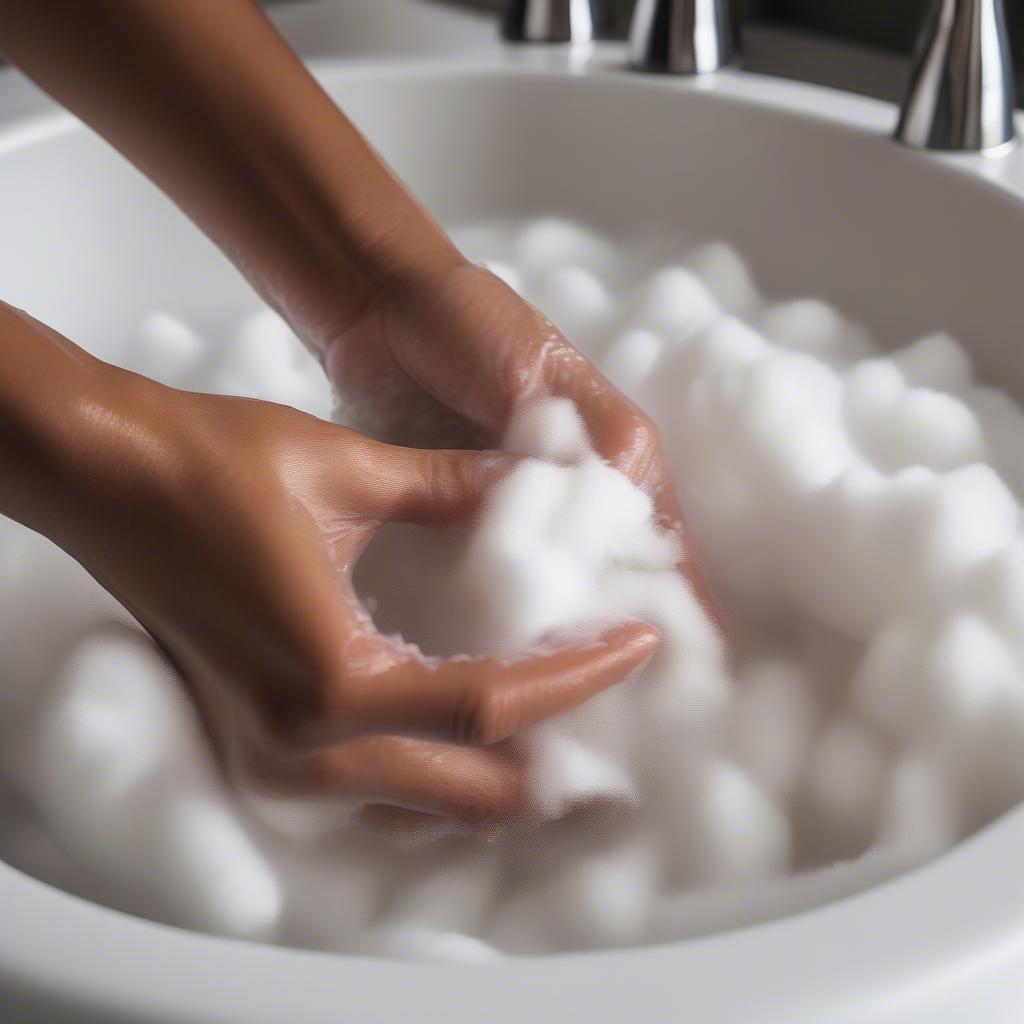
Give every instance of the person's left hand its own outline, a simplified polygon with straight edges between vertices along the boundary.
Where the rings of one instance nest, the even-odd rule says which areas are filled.
[[[404,280],[379,294],[353,323],[347,323],[326,350],[325,365],[333,385],[357,424],[390,442],[482,447],[499,445],[515,412],[546,397],[566,397],[575,404],[596,452],[653,497],[661,525],[681,536],[683,555],[679,570],[688,578],[708,614],[717,622],[717,615],[685,532],[683,516],[657,427],[650,417],[622,394],[556,326],[497,277],[481,267],[464,262],[415,283]],[[424,435],[424,424],[431,424],[434,432]]]

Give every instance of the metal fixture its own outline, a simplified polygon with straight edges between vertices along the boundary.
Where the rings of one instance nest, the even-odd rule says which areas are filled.
[[[630,36],[630,57],[632,66],[637,70],[681,74],[701,74],[717,70],[735,62],[739,55],[740,47],[739,31],[731,0],[637,0]]]
[[[501,28],[503,38],[515,42],[544,43],[590,42],[594,36],[594,19],[590,0],[507,0]]]
[[[1008,146],[1016,137],[1014,119],[1015,91],[1003,0],[933,0],[895,136],[906,145],[927,149],[984,152],[992,152]]]

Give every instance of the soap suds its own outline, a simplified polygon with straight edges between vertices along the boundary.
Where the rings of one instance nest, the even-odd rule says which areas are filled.
[[[695,936],[806,909],[878,884],[943,851],[1024,799],[1024,546],[1019,527],[1024,480],[1024,415],[1005,393],[976,383],[969,355],[954,338],[934,333],[885,354],[867,330],[821,300],[764,301],[741,257],[721,242],[688,253],[647,239],[621,246],[567,221],[546,218],[523,225],[477,225],[460,241],[545,312],[658,422],[706,572],[731,628],[729,659],[676,574],[672,543],[651,525],[649,499],[590,454],[583,427],[567,402],[534,406],[512,426],[507,446],[531,457],[495,490],[479,527],[469,535],[386,527],[363,558],[357,580],[377,623],[434,654],[485,653],[514,657],[542,640],[593,633],[612,620],[646,618],[665,632],[666,645],[637,676],[519,739],[531,754],[534,825],[482,840],[449,828],[403,848],[353,823],[348,802],[288,803],[227,792],[206,750],[195,714],[163,659],[113,602],[65,555],[11,523],[0,522],[0,780],[11,805],[0,850],[9,861],[100,902],[202,931],[327,950],[478,963],[508,954],[618,946]],[[141,324],[132,366],[170,384],[283,402],[328,419],[332,398],[321,373],[276,315],[262,311],[217,337],[164,312]],[[46,635],[27,625],[46,614]]]

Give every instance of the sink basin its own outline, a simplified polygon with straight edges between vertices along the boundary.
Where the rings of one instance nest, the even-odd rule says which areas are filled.
[[[700,84],[636,77],[620,71],[610,47],[583,72],[558,67],[562,53],[539,52],[485,62],[321,68],[322,81],[444,224],[554,212],[592,224],[612,236],[658,229],[693,240],[726,239],[742,251],[769,294],[823,296],[866,323],[881,339],[897,342],[939,326],[972,341],[982,372],[1009,384],[1021,373],[1012,357],[1018,332],[1015,293],[1024,246],[1018,185],[1024,177],[1024,153],[992,165],[979,158],[940,159],[900,148],[885,137],[894,115],[886,105],[776,80],[726,73]],[[0,278],[6,299],[22,304],[84,343],[109,344],[158,301],[191,311],[200,318],[231,315],[254,302],[248,290],[217,253],[135,172],[62,115],[13,126],[0,139],[6,244],[0,256]]]
[[[693,241],[725,239],[739,248],[770,295],[818,295],[836,303],[893,346],[941,326],[970,345],[981,375],[1024,397],[1024,362],[1019,357],[1019,274],[1024,262],[1024,158],[943,160],[899,148],[885,137],[895,116],[888,106],[802,86],[728,73],[694,83],[626,75],[620,50],[597,47],[583,63],[559,49],[430,62],[314,65],[323,83],[445,224],[556,212],[622,237],[655,228]],[[302,1021],[406,1021],[440,1005],[451,1024],[561,1019],[569,999],[578,1018],[598,1022],[691,1018],[705,1023],[1017,1021],[1024,1001],[1024,893],[1018,868],[1024,848],[1024,811],[1017,810],[940,859],[895,882],[803,915],[712,938],[624,952],[521,959],[481,968],[386,963],[211,939],[121,915],[67,895],[0,863],[0,898],[7,926],[0,939],[0,988],[24,1019],[241,1022]],[[129,340],[143,314],[158,306],[207,322],[232,321],[257,303],[247,284],[171,205],[101,142],[66,117],[47,115],[13,123],[0,134],[0,294],[108,359],[131,365]]]

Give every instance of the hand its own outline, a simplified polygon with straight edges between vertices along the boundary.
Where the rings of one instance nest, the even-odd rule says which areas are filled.
[[[439,431],[417,441],[431,447],[444,434],[476,448],[467,421],[494,443],[500,438],[514,409],[549,394],[574,399],[599,453],[653,495],[665,524],[682,532],[680,511],[656,430],[547,320],[491,274],[466,262],[447,236],[347,120],[253,4],[212,4],[202,0],[150,0],[146,3],[9,0],[0,5],[0,36],[7,56],[132,160],[208,233],[328,367],[335,385],[348,399],[360,402],[387,441],[409,438],[397,425],[433,419]],[[709,611],[714,612],[692,556],[680,565]],[[174,129],[153,132],[154,123]]]
[[[613,630],[601,641],[515,662],[425,659],[376,631],[350,585],[351,569],[377,526],[391,520],[443,525],[469,521],[486,490],[515,460],[495,454],[391,447],[284,407],[267,403],[178,392],[131,375],[119,375],[119,386],[101,399],[106,415],[95,419],[73,470],[74,513],[59,539],[137,618],[181,671],[228,766],[263,787],[293,794],[330,794],[478,823],[512,813],[522,800],[522,767],[493,744],[618,682],[652,653],[659,640],[649,626],[629,625]]]
[[[547,396],[567,397],[575,403],[597,452],[653,497],[663,527],[684,534],[683,517],[655,423],[615,388],[553,324],[492,273],[466,262],[435,276],[403,280],[380,294],[353,323],[347,324],[325,352],[325,365],[333,384],[359,425],[392,442],[444,443],[470,447],[499,443],[515,411]],[[686,543],[679,571],[688,577],[709,616],[718,621],[704,579]],[[433,432],[423,437],[423,423],[433,423]]]

